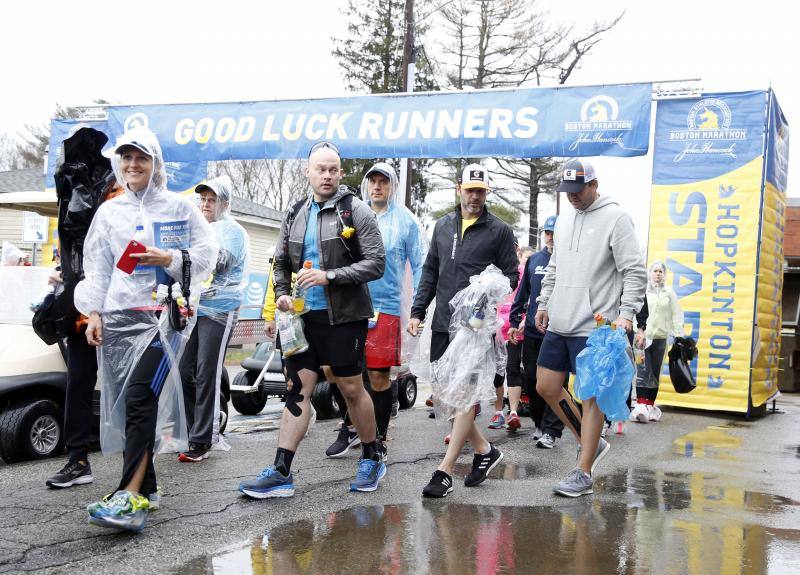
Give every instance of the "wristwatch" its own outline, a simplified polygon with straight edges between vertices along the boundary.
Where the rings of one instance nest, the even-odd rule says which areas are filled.
[[[326,278],[330,284],[334,282],[336,278],[336,274],[334,270],[330,270],[326,271]]]

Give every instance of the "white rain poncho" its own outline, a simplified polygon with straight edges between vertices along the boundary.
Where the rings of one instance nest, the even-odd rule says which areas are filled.
[[[214,210],[208,210],[212,220],[211,225],[219,249],[215,263],[210,275],[203,283],[198,306],[198,317],[203,317],[216,322],[223,326],[222,345],[216,366],[215,380],[216,384],[213,426],[211,443],[217,448],[227,450],[230,448],[219,433],[220,417],[220,400],[221,378],[226,348],[238,316],[236,312],[240,306],[248,283],[249,263],[249,236],[242,226],[235,221],[231,215],[232,194],[233,186],[229,176],[222,175],[197,186],[194,192],[212,191],[217,197]],[[209,207],[201,205],[201,210]]]
[[[470,278],[470,285],[458,292],[449,302],[452,314],[449,326],[450,344],[441,358],[431,364],[432,388],[437,415],[448,417],[464,412],[477,403],[495,398],[494,379],[496,373],[505,373],[507,357],[504,345],[493,336],[501,323],[497,311],[498,304],[511,292],[509,279],[494,265],[489,265],[481,274]]]
[[[192,317],[183,332],[171,329],[166,313],[158,315],[160,308],[153,296],[159,285],[165,285],[171,279],[182,282],[183,257],[180,249],[186,249],[191,259],[191,294],[199,294],[201,281],[209,274],[218,251],[211,228],[196,206],[185,198],[166,190],[167,177],[161,150],[155,135],[145,128],[135,128],[120,136],[112,151],[112,165],[118,182],[125,182],[120,166],[121,158],[115,151],[126,145],[135,145],[153,158],[153,170],[150,182],[143,192],[135,193],[125,183],[125,193],[101,205],[92,222],[84,244],[84,279],[75,288],[75,307],[86,316],[95,311],[101,313],[103,324],[103,343],[99,348],[99,371],[101,382],[101,446],[105,455],[122,451],[125,446],[125,392],[131,373],[151,341],[159,334],[171,367],[160,395],[155,451],[159,450],[162,438],[174,436],[180,449],[186,449],[186,425],[178,366],[181,353],[195,323]],[[145,246],[154,246],[172,252],[172,264],[167,268],[139,265],[129,275],[116,266],[130,241],[135,239]]]
[[[405,207],[402,194],[398,193],[398,177],[393,167],[386,163],[380,162],[372,166],[367,172],[361,183],[361,195],[373,207],[369,187],[369,179],[371,175],[378,174],[385,176],[389,181],[389,195],[386,211],[375,214],[384,246],[386,258],[386,264],[383,276],[379,279],[368,283],[373,308],[378,322],[380,313],[400,317],[401,342],[400,359],[402,364],[409,364],[411,357],[411,351],[414,346],[410,335],[405,329],[409,319],[411,306],[421,275],[422,268],[427,254],[427,244],[423,228],[412,212]],[[394,350],[373,350],[380,357],[392,356]],[[366,345],[368,352],[376,345],[376,341],[368,338]],[[370,321],[370,327],[374,327],[376,321]]]

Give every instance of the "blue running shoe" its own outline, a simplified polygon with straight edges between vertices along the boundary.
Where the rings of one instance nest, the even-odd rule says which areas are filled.
[[[130,531],[139,532],[143,530],[146,524],[149,510],[149,502],[147,498],[127,491],[121,490],[98,502],[91,504],[87,507],[90,523],[98,526]]]
[[[350,483],[350,491],[355,492],[355,491],[368,492],[375,491],[379,485],[379,481],[386,475],[386,466],[383,461],[377,461],[369,459],[359,459],[358,465],[358,469],[355,480]]]
[[[260,473],[255,480],[243,482],[239,485],[238,490],[246,496],[257,499],[261,499],[279,497],[290,497],[294,495],[294,486],[292,474],[285,476],[276,470],[274,466],[269,466]]]

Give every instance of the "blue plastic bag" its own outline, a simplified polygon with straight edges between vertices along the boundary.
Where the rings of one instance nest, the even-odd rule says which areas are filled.
[[[630,412],[627,404],[627,400],[633,380],[635,369],[630,345],[623,329],[612,329],[608,324],[594,330],[587,340],[587,347],[579,353],[576,359],[576,376],[574,388],[576,398],[582,401],[595,397],[599,407],[609,420],[616,421],[627,420]]]

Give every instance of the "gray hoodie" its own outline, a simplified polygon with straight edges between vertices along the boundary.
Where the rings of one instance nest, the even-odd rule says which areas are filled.
[[[541,295],[537,298],[538,310],[546,309],[549,317],[548,330],[564,336],[588,336],[595,326],[594,316],[597,312],[612,322],[619,316],[632,321],[643,304],[647,281],[647,274],[631,219],[613,199],[600,196],[584,211],[576,211],[573,217],[558,217],[554,234],[554,249],[542,283]]]

